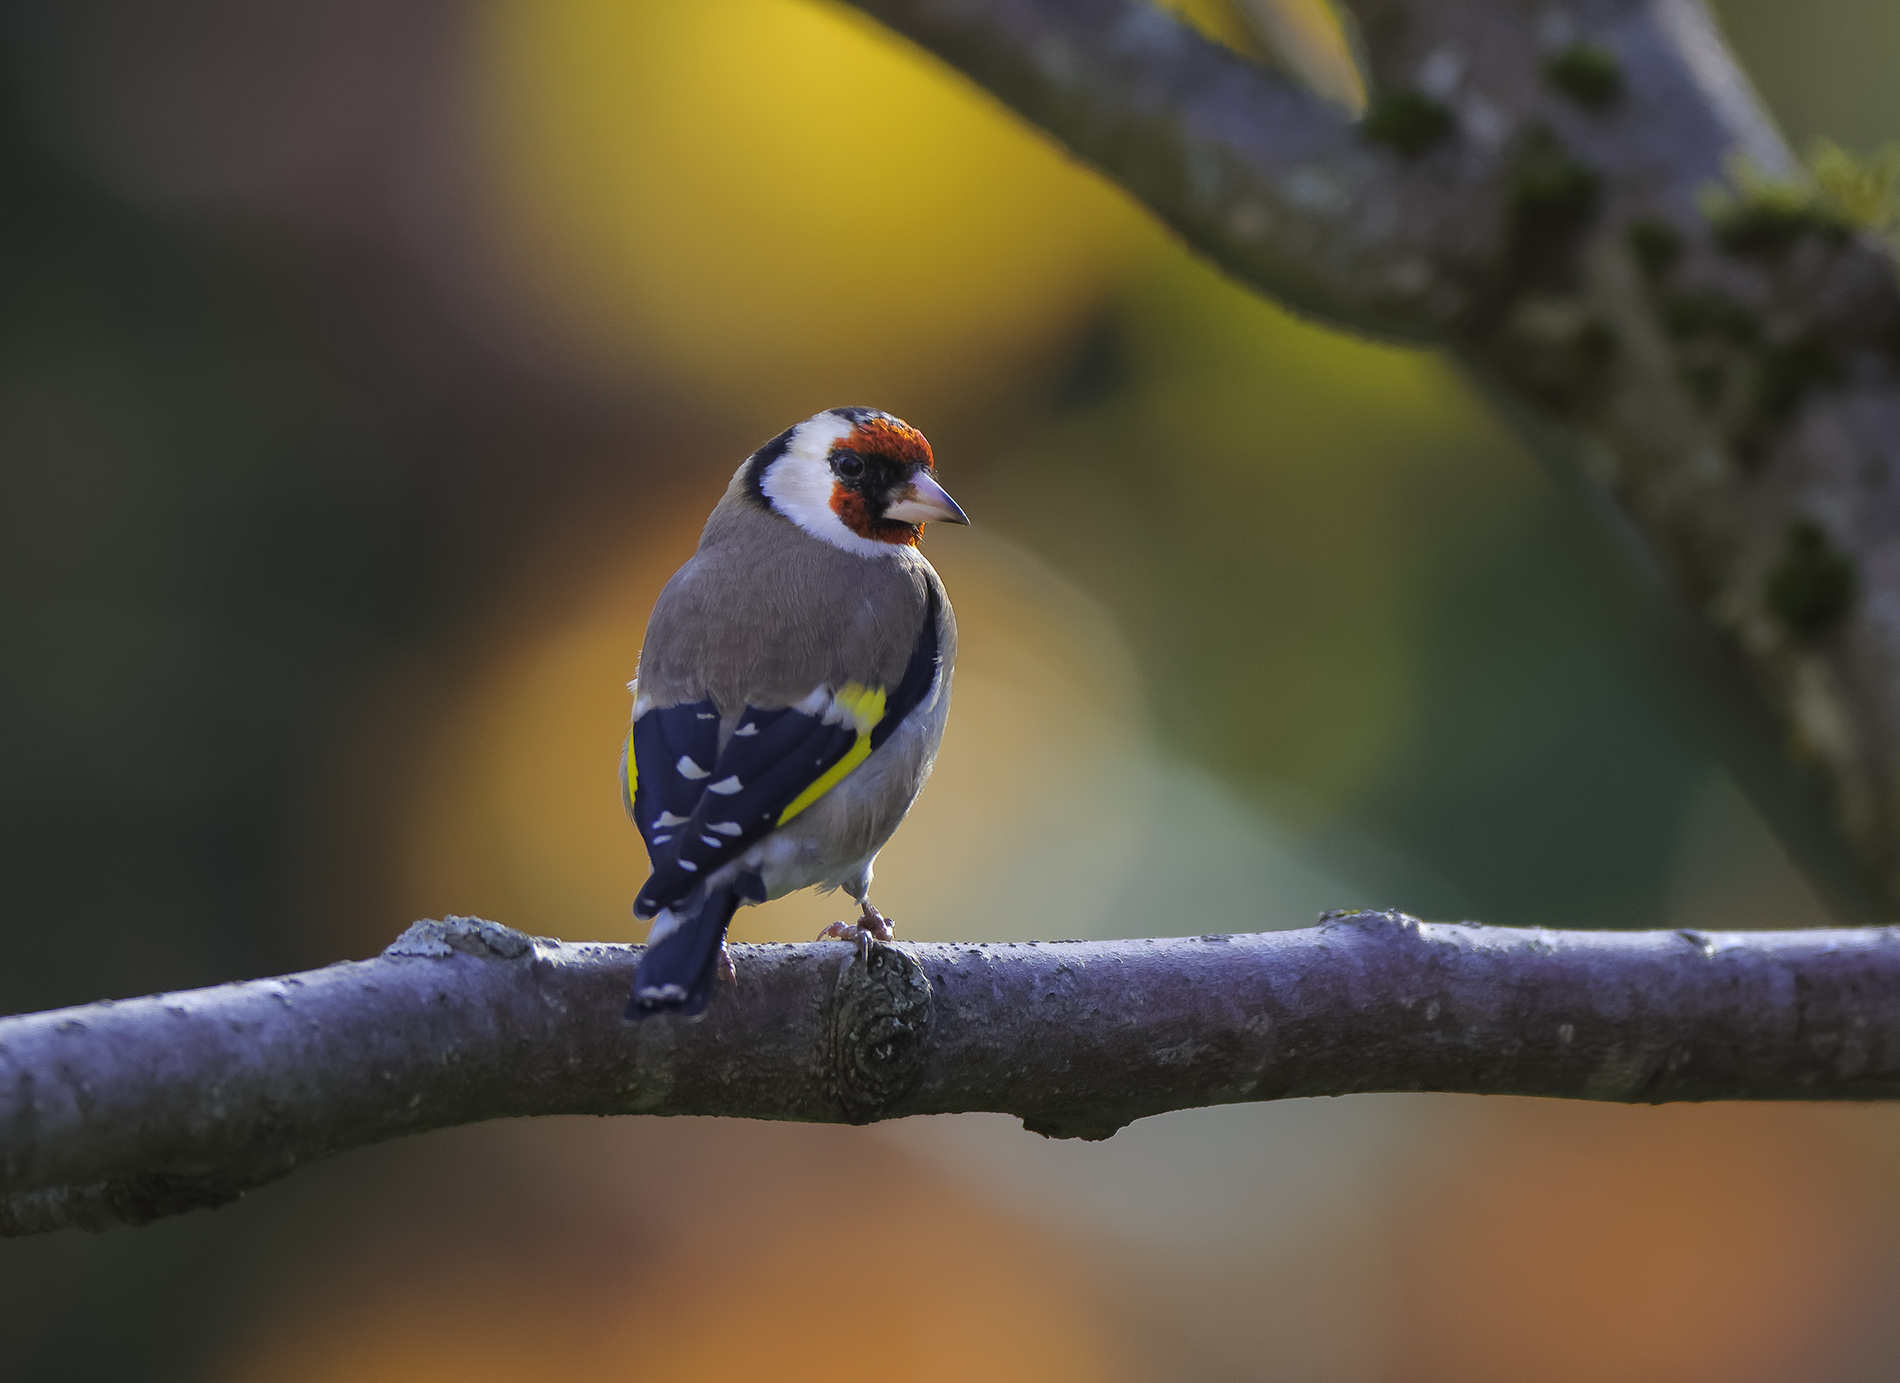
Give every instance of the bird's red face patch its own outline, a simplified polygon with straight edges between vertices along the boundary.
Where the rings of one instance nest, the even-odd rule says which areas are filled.
[[[871,519],[870,504],[862,494],[836,483],[832,487],[832,512],[845,527],[858,536],[882,543],[903,543],[910,546],[918,541],[918,526],[884,519]]]
[[[850,435],[837,445],[864,454],[880,454],[906,466],[919,465],[934,469],[934,460],[930,444],[921,432],[895,419],[874,418],[858,424]]]
[[[862,538],[893,544],[915,546],[921,537],[922,525],[874,517],[865,495],[842,484],[834,484],[830,505],[833,511],[850,531]]]
[[[901,479],[907,479],[917,468],[934,469],[934,459],[929,443],[921,432],[895,419],[872,418],[857,424],[852,433],[833,446],[832,457],[849,456],[861,462],[855,475],[835,481],[829,505],[845,527],[860,538],[892,544],[915,546],[921,536],[922,525],[882,518],[882,511]]]

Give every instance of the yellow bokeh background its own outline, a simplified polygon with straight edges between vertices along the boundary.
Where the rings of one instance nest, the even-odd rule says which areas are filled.
[[[487,6],[474,45],[511,274],[605,369],[638,374],[741,413],[769,431],[825,402],[871,402],[909,416],[1013,387],[1157,233],[1120,192],[1084,170],[974,87],[840,6],[784,0],[632,0],[507,0]]]

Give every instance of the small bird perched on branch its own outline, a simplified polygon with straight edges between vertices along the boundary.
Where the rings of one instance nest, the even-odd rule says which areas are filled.
[[[926,521],[969,522],[933,477],[933,454],[923,434],[893,416],[868,408],[836,408],[816,415],[773,438],[741,465],[705,526],[696,554],[669,580],[652,613],[634,684],[633,721],[621,762],[625,804],[646,843],[652,872],[635,900],[634,913],[654,921],[636,974],[628,1018],[665,1011],[691,1016],[705,1010],[715,974],[732,974],[724,937],[735,910],[811,886],[842,887],[861,907],[857,924],[837,923],[820,936],[890,940],[892,927],[867,897],[876,855],[904,818],[932,768],[947,716],[956,643],[954,616],[940,580],[917,546]]]

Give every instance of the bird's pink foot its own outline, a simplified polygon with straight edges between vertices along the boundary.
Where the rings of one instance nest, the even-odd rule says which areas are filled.
[[[859,928],[867,932],[880,942],[889,943],[894,939],[894,929],[891,921],[867,900],[861,901],[861,914]]]
[[[736,968],[726,944],[722,941],[716,961],[716,979],[728,983],[736,983]]]
[[[862,953],[868,956],[872,942],[890,943],[894,937],[892,922],[867,901],[862,901],[860,918],[856,924],[843,921],[835,922],[819,933],[817,940],[837,939],[855,943]]]

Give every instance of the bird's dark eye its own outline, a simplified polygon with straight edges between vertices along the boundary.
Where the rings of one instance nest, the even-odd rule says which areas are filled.
[[[838,458],[834,463],[834,470],[839,476],[849,479],[860,477],[866,468],[862,459],[852,454],[846,453]]]

